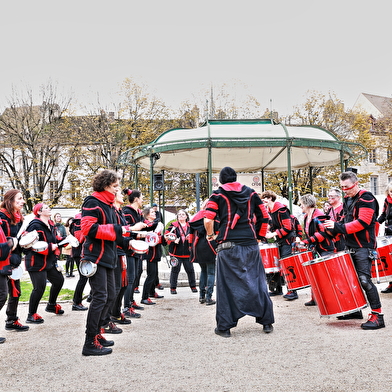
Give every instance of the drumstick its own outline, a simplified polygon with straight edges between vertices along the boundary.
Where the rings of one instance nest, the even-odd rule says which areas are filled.
[[[19,239],[22,234],[26,229],[30,222],[35,218],[34,214],[29,214],[28,216],[24,217],[24,220],[22,225],[16,236],[16,238],[18,238]]]
[[[379,277],[378,262],[379,258],[375,258],[374,260],[376,273],[376,281],[379,285],[380,281]]]

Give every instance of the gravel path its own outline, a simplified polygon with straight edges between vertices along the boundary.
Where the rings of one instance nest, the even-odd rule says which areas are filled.
[[[81,352],[83,343],[86,312],[71,311],[71,303],[62,304],[66,314],[61,316],[45,313],[43,303],[39,308],[39,314],[45,318],[45,324],[31,326],[29,331],[20,333],[7,331],[0,332],[7,340],[0,348],[1,373],[0,386],[1,391],[157,391],[184,392],[205,390],[226,392],[249,391],[326,391],[390,391],[392,378],[392,360],[388,352],[392,336],[392,294],[381,294],[387,328],[375,331],[364,331],[359,327],[361,320],[339,321],[334,318],[320,318],[316,307],[306,307],[302,304],[310,299],[310,289],[299,290],[299,300],[289,302],[280,297],[273,298],[276,321],[274,332],[268,335],[262,333],[261,328],[250,316],[241,319],[237,328],[233,329],[231,338],[223,338],[214,334],[215,320],[215,307],[198,304],[198,294],[191,293],[189,287],[178,287],[178,295],[171,295],[168,289],[159,292],[166,297],[156,301],[158,305],[146,307],[142,314],[142,318],[133,320],[131,325],[123,326],[123,334],[106,336],[115,341],[112,355],[100,357],[82,357]],[[19,313],[22,323],[27,319],[27,304],[21,304]],[[66,279],[68,286],[77,283],[75,279]],[[5,308],[0,313],[0,319],[5,320]],[[387,285],[383,283],[378,286],[379,290]]]

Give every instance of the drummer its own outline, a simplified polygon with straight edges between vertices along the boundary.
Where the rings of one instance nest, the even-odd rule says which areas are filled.
[[[324,214],[321,210],[316,208],[317,201],[315,197],[309,193],[300,197],[300,205],[304,214],[304,227],[306,238],[303,243],[311,248],[313,247],[315,252],[320,256],[326,256],[334,253],[335,249],[332,236],[328,234],[322,222],[325,221],[326,216]],[[311,300],[305,303],[305,306],[315,306],[316,304],[312,295]]]
[[[385,189],[385,193],[386,197],[384,201],[383,210],[381,214],[377,220],[379,224],[385,223],[385,236],[392,236],[392,183],[389,183]],[[388,286],[384,289],[380,291],[383,293],[392,293],[392,282],[389,282]]]
[[[372,193],[360,188],[356,174],[352,171],[348,171],[340,174],[340,184],[345,195],[343,207],[344,213],[344,219],[340,222],[335,222],[331,220],[326,220],[324,225],[334,233],[341,233],[344,235],[347,247],[351,254],[358,277],[371,308],[371,313],[367,322],[361,324],[361,329],[372,330],[385,327],[384,316],[381,311],[381,303],[377,289],[373,283],[371,277],[371,263],[373,258],[374,260],[377,245],[376,238],[376,221],[379,209],[377,201]],[[361,310],[357,312],[337,317],[340,319],[363,319]]]
[[[326,213],[326,215],[329,215],[331,220],[338,222],[342,219],[343,214],[342,191],[336,187],[330,189],[328,193],[328,200],[330,207]],[[343,235],[339,233],[333,237],[334,244],[337,252],[345,250],[345,243]]]
[[[12,269],[9,258],[11,251],[15,249],[18,243],[16,238],[9,238],[7,239],[0,225],[0,310],[2,309],[7,299],[8,289],[8,276],[12,274]],[[5,342],[6,339],[4,337],[0,337],[0,344]]]
[[[280,259],[292,255],[292,244],[295,239],[295,234],[289,209],[285,205],[280,202],[276,201],[277,197],[275,192],[267,190],[261,194],[261,198],[266,206],[271,218],[269,231],[265,234],[267,239],[273,238],[279,247],[279,253]],[[280,272],[272,273],[272,276],[269,281],[270,296],[282,295],[282,284]],[[290,300],[299,299],[296,290],[292,290],[287,292],[284,296],[285,299]]]
[[[4,198],[1,204],[0,213],[1,227],[3,230],[6,237],[16,237],[23,223],[23,216],[21,212],[25,203],[22,193],[16,189],[11,189],[4,194]],[[20,279],[8,279],[8,303],[6,311],[7,317],[5,330],[25,331],[30,327],[21,324],[17,315],[17,311],[19,300],[21,294]],[[22,250],[20,246],[17,246],[12,252],[9,259],[10,264],[12,268],[16,268],[20,266],[22,259]]]
[[[65,312],[57,302],[57,298],[64,282],[64,278],[61,272],[57,268],[57,257],[61,252],[58,244],[62,239],[55,227],[54,223],[51,219],[51,209],[46,203],[39,203],[34,206],[33,211],[35,217],[29,224],[26,230],[28,232],[38,231],[38,239],[42,248],[32,246],[24,250],[26,269],[30,276],[33,286],[29,301],[29,311],[26,323],[42,324],[44,320],[37,312],[38,306],[46,288],[47,280],[51,283],[49,298],[45,311],[59,315]]]

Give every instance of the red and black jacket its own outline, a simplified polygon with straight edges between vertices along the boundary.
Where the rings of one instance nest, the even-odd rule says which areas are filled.
[[[11,268],[8,266],[10,265],[9,256],[11,252],[11,248],[8,244],[7,239],[2,229],[0,227],[0,270],[6,269],[5,267]]]
[[[85,238],[83,245],[82,258],[100,265],[107,268],[115,268],[117,261],[117,244],[123,244],[124,237],[122,235],[122,225],[118,224],[117,216],[115,208],[113,204],[114,196],[108,192],[104,191],[102,192],[95,192],[90,196],[86,197],[83,203],[82,208],[81,231]]]
[[[40,219],[41,218],[35,217],[29,224],[26,230],[28,232],[36,230],[39,236],[38,241],[44,241],[48,244],[48,248],[44,251],[37,252],[31,248],[24,249],[26,270],[30,272],[34,272],[41,271],[53,268],[57,262],[57,257],[56,252],[52,250],[52,244],[57,244],[63,239],[52,221],[49,221],[49,226]]]
[[[216,255],[216,248],[217,244],[215,240],[208,241],[206,237],[206,231],[204,225],[205,210],[201,210],[189,221],[190,229],[190,233],[188,239],[191,247],[190,256],[190,261],[200,263],[215,263]],[[219,229],[219,222],[214,220],[214,234],[218,233]]]
[[[122,208],[122,212],[125,219],[128,225],[133,226],[137,223],[139,222],[143,222],[144,219],[141,210],[135,210],[131,205],[127,205]],[[127,251],[127,255],[130,256],[137,258],[141,258],[142,257],[140,254],[136,253],[131,250]]]
[[[324,252],[334,252],[335,248],[332,235],[328,234],[323,224],[327,217],[321,210],[315,209],[310,217],[307,214],[304,219],[304,225],[307,239],[305,240],[305,244],[314,245],[317,253],[321,254]]]
[[[376,238],[376,221],[379,211],[378,203],[372,193],[362,189],[352,198],[344,197],[343,210],[343,217],[341,222],[335,222],[333,233],[342,233],[344,236],[347,248],[367,248],[376,249],[377,245]]]
[[[256,192],[250,188],[237,182],[222,184],[210,197],[206,207],[206,218],[211,219],[218,219],[220,223],[218,236],[216,240],[218,244],[225,241],[232,241],[243,246],[257,244],[257,239],[264,239],[265,235],[267,231],[269,216],[265,206]]]
[[[188,258],[190,255],[189,243],[187,237],[190,231],[189,223],[187,222],[184,230],[179,221],[175,221],[170,224],[168,230],[164,233],[167,234],[171,232],[175,234],[177,238],[181,238],[178,244],[173,241],[166,241],[169,245],[169,255],[174,256],[178,258]]]
[[[11,224],[11,217],[5,209],[1,209],[0,211],[1,227],[6,237],[16,237],[24,221],[20,220],[15,224]],[[14,267],[20,266],[22,259],[22,249],[19,245],[10,253],[10,264]]]
[[[385,235],[389,235],[388,236],[392,235],[392,198],[388,195],[386,199],[384,200],[383,209],[381,214],[377,220],[379,224],[381,224],[385,222]]]
[[[272,211],[269,211],[271,219],[270,224],[270,232],[276,232],[277,234],[276,242],[281,245],[286,244],[291,245],[294,240],[296,234],[294,230],[290,210],[285,205],[280,202],[276,201],[274,204]]]

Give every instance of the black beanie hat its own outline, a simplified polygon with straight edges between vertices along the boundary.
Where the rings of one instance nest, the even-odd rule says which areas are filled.
[[[224,167],[221,171],[219,177],[219,182],[222,184],[233,182],[235,182],[237,179],[237,175],[235,171],[235,170],[230,167]]]

